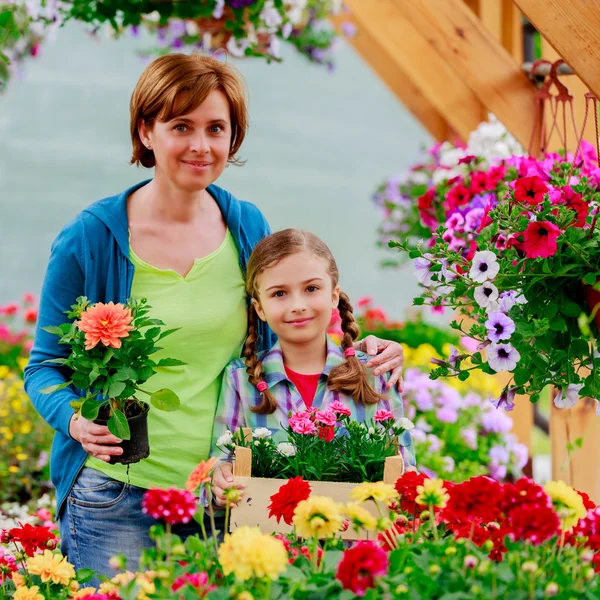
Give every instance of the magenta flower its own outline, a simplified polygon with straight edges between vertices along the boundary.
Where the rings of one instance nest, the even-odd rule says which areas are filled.
[[[345,404],[339,401],[335,401],[330,404],[328,408],[338,415],[351,416],[352,412]]]
[[[315,422],[328,426],[335,426],[337,423],[337,419],[336,415],[334,411],[330,409],[326,409],[317,412],[315,416]]]
[[[376,422],[384,422],[390,420],[394,420],[395,418],[393,414],[389,411],[384,409],[381,409],[376,411],[374,418],[375,423]]]
[[[299,434],[306,435],[316,435],[318,431],[317,428],[313,422],[309,420],[304,419],[293,422],[293,424],[290,420],[290,426],[294,432]]]

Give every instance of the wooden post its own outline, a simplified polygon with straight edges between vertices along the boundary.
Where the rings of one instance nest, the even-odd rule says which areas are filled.
[[[395,0],[346,0],[346,4],[351,11],[360,32],[367,32],[371,40],[377,40],[377,45],[380,49],[379,60],[384,56],[386,61],[396,64],[448,124],[465,141],[469,135],[487,115],[480,101],[451,66],[453,58],[444,56],[430,42],[422,28],[417,26],[404,16]]]
[[[233,475],[240,477],[251,477],[252,465],[252,452],[250,447],[236,446],[233,467]],[[251,442],[252,438],[252,428],[243,428],[241,429],[245,442]]]
[[[522,71],[520,65],[483,25],[472,11],[460,0],[429,0],[416,2],[412,0],[393,0],[401,15],[426,37],[428,44],[471,89],[488,111],[494,113],[520,143],[525,147],[529,146],[536,113],[534,87]],[[419,66],[419,53],[413,53],[415,64]],[[537,154],[537,147],[533,146],[532,151]],[[377,12],[373,7],[370,12]]]
[[[404,461],[402,455],[398,454],[385,459],[383,481],[393,486],[396,482],[404,473]]]
[[[542,35],[575,71],[582,81],[600,98],[600,4],[594,0],[516,0],[514,1]]]
[[[347,40],[363,59],[411,113],[425,128],[436,141],[442,141],[450,139],[450,132],[448,123],[423,92],[422,88],[415,84],[403,69],[400,63],[393,58],[385,49],[378,38],[371,29],[362,25],[351,14],[340,14],[330,18],[339,31],[345,23],[350,23],[356,27],[356,34]]]

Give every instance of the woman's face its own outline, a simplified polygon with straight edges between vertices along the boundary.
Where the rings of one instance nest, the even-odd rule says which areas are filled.
[[[157,177],[165,177],[178,188],[190,192],[204,189],[218,179],[226,166],[229,155],[232,131],[229,104],[226,97],[221,91],[215,90],[210,93],[204,102],[191,112],[165,122],[157,121],[152,129],[147,129],[144,123],[140,123],[139,132],[143,143],[150,144],[155,156]]]

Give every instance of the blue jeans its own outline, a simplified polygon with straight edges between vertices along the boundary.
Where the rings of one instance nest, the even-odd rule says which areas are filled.
[[[137,571],[140,556],[143,549],[154,546],[154,542],[149,538],[149,528],[159,522],[142,512],[141,503],[145,489],[115,480],[95,469],[84,467],[79,474],[67,498],[59,520],[61,540],[61,551],[73,565],[75,569],[88,568],[108,577],[114,576],[115,572],[109,567],[109,559],[117,553],[127,556],[127,569]],[[183,539],[194,534],[201,535],[201,528],[193,519],[189,524],[173,526],[172,532]],[[98,587],[101,581],[95,576],[87,585]],[[223,530],[223,520],[217,523],[217,529]],[[210,525],[206,516],[205,525],[210,533]]]

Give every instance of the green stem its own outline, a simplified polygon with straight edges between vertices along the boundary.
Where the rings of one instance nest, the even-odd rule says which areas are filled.
[[[317,574],[318,572],[318,551],[317,553],[318,545],[318,538],[316,534],[313,539],[313,551],[312,562],[313,574]]]
[[[152,396],[152,393],[142,389],[139,387],[135,387],[136,390],[141,392],[149,396]]]
[[[435,513],[433,504],[430,504],[429,506],[431,525],[432,523],[432,531],[434,539],[437,542],[439,539],[437,529],[435,522]]]

